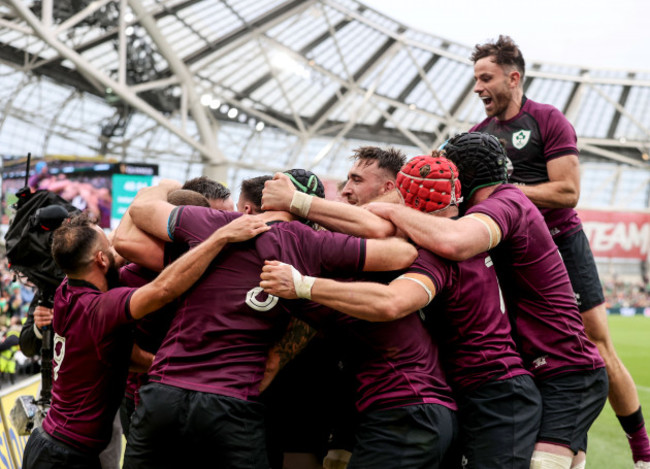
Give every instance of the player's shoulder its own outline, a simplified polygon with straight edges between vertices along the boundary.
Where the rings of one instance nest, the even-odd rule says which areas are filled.
[[[218,219],[223,218],[230,220],[240,217],[242,214],[238,212],[233,212],[222,210],[218,210],[207,207],[187,205],[182,205],[172,208],[172,214],[178,218],[182,217],[190,221],[197,219],[200,220],[214,218]]]
[[[488,126],[488,124],[495,118],[491,117],[488,117],[483,120],[469,129],[469,132],[479,132],[483,129]]]
[[[314,235],[318,232],[309,226],[299,221],[295,220],[293,221],[278,221],[270,222],[271,229],[267,233],[273,234],[274,233],[281,235],[284,233],[291,233],[299,235],[307,235],[309,236]]]
[[[528,99],[524,105],[524,111],[534,116],[547,116],[551,115],[558,116],[564,116],[560,110],[552,104],[542,103]]]
[[[122,286],[140,286],[153,280],[159,273],[134,263],[128,263],[120,268],[119,272],[120,282]]]

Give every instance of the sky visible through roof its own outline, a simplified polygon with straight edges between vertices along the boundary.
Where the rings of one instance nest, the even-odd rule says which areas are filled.
[[[537,61],[584,66],[588,68],[607,68],[650,71],[650,3],[646,0],[547,0],[543,2],[527,0],[502,0],[489,2],[472,0],[433,1],[415,0],[366,0],[367,5],[410,26],[468,46],[494,38],[501,34],[508,34],[518,43],[527,62]]]

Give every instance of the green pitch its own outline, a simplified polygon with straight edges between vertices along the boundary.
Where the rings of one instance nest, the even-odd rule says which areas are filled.
[[[647,426],[650,426],[650,349],[650,318],[639,316],[631,317],[609,316],[609,323],[611,334],[618,354],[632,375],[636,383]],[[587,457],[587,469],[629,469],[633,467],[630,449],[625,436],[608,402],[603,411],[590,430]]]

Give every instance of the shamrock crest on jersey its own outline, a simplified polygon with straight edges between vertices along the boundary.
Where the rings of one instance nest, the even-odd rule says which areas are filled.
[[[512,134],[512,144],[516,149],[520,150],[526,146],[529,141],[531,132],[530,130],[521,130]]]

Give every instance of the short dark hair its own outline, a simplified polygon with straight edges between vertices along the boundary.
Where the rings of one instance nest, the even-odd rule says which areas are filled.
[[[384,169],[391,174],[392,178],[395,179],[401,168],[406,162],[406,157],[400,150],[390,147],[385,150],[375,146],[363,146],[354,150],[354,154],[350,157],[356,161],[362,161],[364,165],[369,165],[376,161],[379,169]]]
[[[182,188],[184,189],[193,191],[203,195],[209,200],[217,200],[222,199],[224,200],[231,196],[231,191],[222,184],[205,176],[201,176],[186,181]]]
[[[511,37],[506,35],[500,35],[496,41],[492,40],[484,44],[476,44],[471,57],[472,62],[474,63],[483,58],[493,56],[497,64],[501,66],[511,66],[516,68],[521,74],[521,83],[523,83],[523,79],[525,72],[525,61],[520,49]]]
[[[98,232],[92,227],[96,224],[84,213],[82,213],[64,221],[62,225],[53,232],[51,251],[53,257],[58,266],[68,275],[73,275],[82,273],[88,263],[88,259],[94,254],[94,250],[98,239]]]
[[[242,181],[241,186],[240,196],[251,202],[256,207],[256,211],[261,211],[261,206],[262,192],[264,188],[265,182],[272,179],[272,176],[268,175],[264,175],[262,176],[254,177]]]
[[[206,197],[199,193],[191,190],[183,189],[179,189],[169,193],[167,200],[170,204],[177,206],[182,205],[188,205],[195,206],[210,207],[209,201]]]

